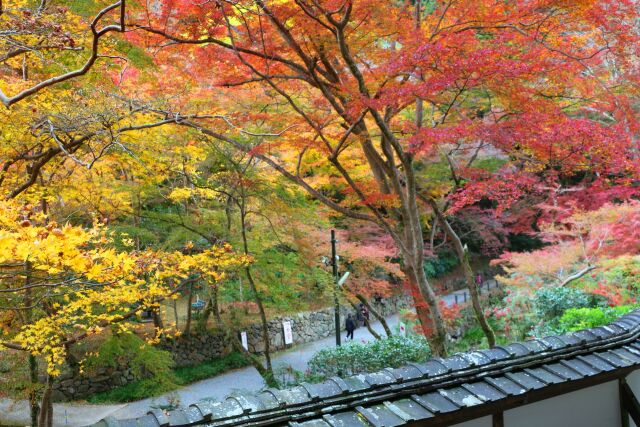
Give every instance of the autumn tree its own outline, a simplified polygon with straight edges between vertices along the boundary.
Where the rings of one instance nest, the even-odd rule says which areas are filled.
[[[638,231],[640,223],[640,206],[637,201],[621,204],[608,204],[596,210],[576,212],[559,222],[546,224],[539,234],[549,246],[532,252],[520,253],[507,252],[494,262],[504,264],[506,276],[501,279],[506,283],[514,286],[529,287],[539,285],[565,287],[593,272],[605,269],[606,260],[627,255],[634,256],[640,254],[640,235]]]
[[[435,329],[431,342],[435,354],[444,354],[446,333],[435,292],[424,273],[425,237],[429,216],[449,235],[464,266],[478,319],[489,337],[493,336],[482,316],[464,244],[449,223],[451,196],[474,181],[474,161],[488,150],[500,150],[509,161],[504,169],[519,178],[514,182],[500,182],[517,188],[521,176],[546,171],[584,170],[586,164],[627,175],[634,171],[631,133],[638,128],[627,95],[621,88],[637,81],[635,62],[637,51],[634,5],[624,2],[538,0],[524,4],[511,2],[427,2],[416,20],[414,8],[403,2],[381,8],[366,1],[287,1],[270,4],[258,0],[196,3],[187,0],[170,2],[142,14],[131,23],[129,39],[159,49],[158,62],[177,64],[192,75],[192,99],[206,100],[211,91],[230,94],[216,99],[236,100],[237,113],[175,121],[250,154],[305,189],[313,197],[344,216],[377,224],[390,235],[402,257],[403,273],[429,307],[417,303],[425,329]],[[179,102],[163,110],[166,118],[220,109],[217,103],[209,107]],[[431,164],[445,162],[452,180],[444,185],[421,173]],[[340,184],[341,197],[324,194],[318,176],[326,176]],[[241,137],[249,131],[260,138],[258,142]],[[224,108],[233,112],[233,103],[225,103]]]
[[[248,257],[236,256],[229,246],[213,247],[188,256],[179,252],[167,253],[152,251],[117,251],[113,246],[113,236],[103,227],[97,226],[90,229],[68,225],[59,225],[52,221],[46,222],[43,213],[36,208],[11,202],[1,202],[0,221],[0,265],[2,272],[0,279],[0,324],[3,334],[0,344],[3,348],[29,353],[32,373],[37,371],[36,358],[41,358],[46,366],[47,378],[41,401],[37,425],[48,426],[52,423],[51,395],[53,379],[60,374],[71,346],[107,327],[123,331],[131,327],[128,321],[142,311],[157,309],[160,302],[177,294],[189,283],[205,276],[210,280],[222,280],[227,269],[241,266],[249,261]],[[33,422],[38,411],[33,393],[31,398]],[[157,335],[165,332],[157,329]]]

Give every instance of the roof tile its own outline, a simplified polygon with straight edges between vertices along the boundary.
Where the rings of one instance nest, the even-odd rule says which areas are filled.
[[[302,383],[301,386],[305,388],[312,400],[325,398],[337,396],[345,392],[341,389],[335,381],[328,380],[321,383],[314,384],[312,383]]]
[[[573,369],[566,366],[560,363],[555,363],[551,364],[545,364],[544,369],[548,370],[553,373],[561,377],[565,380],[578,380],[583,378],[584,376],[579,373]]]
[[[417,420],[431,418],[434,416],[432,412],[428,411],[425,407],[422,406],[412,399],[405,398],[393,402],[393,404],[412,417],[412,419]]]
[[[525,372],[529,374],[540,381],[546,384],[556,384],[564,382],[564,378],[556,374],[549,370],[543,368],[542,366],[537,368],[529,369],[525,369]]]
[[[394,427],[403,425],[406,422],[402,418],[391,411],[383,403],[365,408],[360,406],[355,409],[371,424],[375,427]]]
[[[499,400],[507,396],[506,394],[500,391],[486,382],[481,381],[468,384],[464,384],[461,386],[475,395],[481,400],[486,401],[492,401]]]
[[[530,375],[524,372],[519,372],[517,371],[515,372],[506,373],[505,376],[512,381],[513,381],[520,385],[528,391],[538,389],[543,387],[547,385]]]
[[[331,415],[324,415],[323,418],[327,423],[333,427],[367,427],[371,426],[362,416],[355,412],[350,411],[348,412],[344,412]]]
[[[429,411],[435,414],[451,412],[459,409],[459,406],[455,404],[449,399],[448,399],[439,393],[435,392],[431,392],[423,395],[412,395],[412,399],[424,407]]]
[[[519,395],[524,393],[528,390],[521,385],[505,377],[488,377],[483,380],[488,383],[500,391],[507,395]]]

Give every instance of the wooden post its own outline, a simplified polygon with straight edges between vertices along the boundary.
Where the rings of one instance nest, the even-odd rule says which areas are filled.
[[[622,426],[629,426],[629,417],[631,417],[636,425],[640,427],[640,404],[632,390],[626,382],[624,378],[619,379],[619,389],[621,408]]]
[[[495,413],[493,414],[492,419],[492,427],[504,427],[504,415],[502,411],[501,412]]]

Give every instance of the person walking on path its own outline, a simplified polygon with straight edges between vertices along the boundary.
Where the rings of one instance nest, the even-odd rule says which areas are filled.
[[[349,339],[353,340],[354,338],[355,323],[353,318],[351,314],[348,314],[346,321],[347,339]]]
[[[369,322],[369,312],[365,305],[361,303],[360,306],[360,312],[363,323],[364,326],[368,326]]]
[[[481,274],[479,273],[476,277],[476,285],[479,287],[481,287],[483,283],[483,278]]]
[[[360,303],[358,306],[356,313],[357,326],[364,326],[364,315],[363,317],[364,309],[364,304]]]

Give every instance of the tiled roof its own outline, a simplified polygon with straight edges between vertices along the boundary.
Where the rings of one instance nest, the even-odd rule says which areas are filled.
[[[363,426],[388,427],[408,424],[419,419],[422,423],[434,421],[486,405],[506,403],[508,399],[527,400],[527,396],[548,388],[578,385],[588,379],[612,378],[640,367],[640,310],[622,317],[608,326],[465,353],[459,353],[444,359],[435,358],[423,363],[342,378],[335,377],[318,384],[305,384],[286,390],[268,389],[257,393],[231,397],[219,402],[202,401],[187,408],[171,411],[167,416],[158,410],[151,411],[144,417],[127,420],[105,419],[95,425],[100,427],[167,426],[207,425],[212,426],[265,426],[282,425],[312,427]]]

